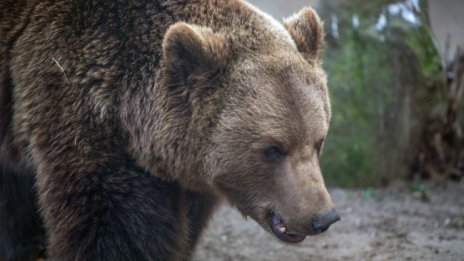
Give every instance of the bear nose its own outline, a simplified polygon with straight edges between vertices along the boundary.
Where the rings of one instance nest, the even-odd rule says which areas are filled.
[[[333,209],[323,214],[318,216],[311,221],[312,228],[314,233],[317,234],[321,233],[325,231],[334,223],[335,223],[341,219],[339,214]]]

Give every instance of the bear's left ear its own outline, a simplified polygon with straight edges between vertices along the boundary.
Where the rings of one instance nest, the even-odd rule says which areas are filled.
[[[215,33],[209,28],[192,25],[183,22],[179,22],[169,27],[164,37],[162,46],[163,50],[164,66],[170,80],[175,81],[170,83],[179,87],[186,84],[189,85],[189,81],[195,81],[199,77],[207,80],[211,75],[215,75],[227,66],[229,54],[229,49],[227,44],[225,38],[220,35]]]
[[[324,46],[324,33],[323,24],[319,17],[313,9],[308,7],[305,7],[297,14],[287,19],[285,19],[283,24],[290,34],[295,42],[299,51],[300,51],[307,60],[312,61],[318,61],[321,59],[322,53]]]

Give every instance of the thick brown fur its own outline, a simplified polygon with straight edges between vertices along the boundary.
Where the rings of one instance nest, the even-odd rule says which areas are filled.
[[[319,149],[327,132],[330,114],[325,75],[320,66],[323,37],[322,25],[313,10],[305,9],[282,26],[243,1],[233,0],[175,1],[82,0],[22,1],[0,0],[0,130],[1,200],[8,200],[12,204],[26,204],[22,215],[30,215],[31,220],[17,219],[4,207],[0,207],[0,216],[14,221],[0,224],[0,260],[29,260],[39,255],[46,244],[49,260],[188,260],[219,198],[223,195],[245,215],[249,215],[269,231],[266,214],[271,210],[280,212],[291,232],[310,233],[309,219],[333,207],[319,169]],[[281,148],[283,158],[278,161],[266,158],[266,149],[274,146]],[[10,235],[14,229],[28,224],[32,227],[31,234]],[[35,189],[46,232],[46,242],[34,201]],[[14,177],[23,177],[24,181],[11,181]],[[28,197],[12,197],[15,192]]]

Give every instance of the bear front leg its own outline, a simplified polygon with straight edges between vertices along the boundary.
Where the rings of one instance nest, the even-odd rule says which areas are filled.
[[[213,193],[201,192],[196,192],[190,191],[186,193],[186,198],[188,206],[189,206],[187,215],[189,220],[189,241],[188,239],[189,246],[187,254],[187,260],[192,255],[196,245],[202,233],[206,227],[217,205],[219,200],[217,195]]]
[[[64,165],[58,165],[42,167],[39,171],[46,171],[39,175],[38,181],[41,205],[49,236],[49,248],[48,252],[51,260],[95,261],[106,260],[110,261],[127,260],[175,260],[182,243],[179,237],[182,232],[179,225],[182,215],[182,209],[179,205],[183,196],[178,185],[174,183],[167,183],[128,164],[117,167],[111,162],[102,165],[95,162],[88,162],[76,170]],[[93,168],[91,172],[88,167]]]
[[[34,175],[17,164],[11,163],[0,162],[0,260],[5,261],[26,261],[33,260],[42,255],[45,250],[45,234],[36,203],[36,195],[34,187]]]

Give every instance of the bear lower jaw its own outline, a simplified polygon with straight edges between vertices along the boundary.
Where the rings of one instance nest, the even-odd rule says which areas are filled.
[[[306,235],[302,235],[290,233],[287,232],[287,229],[283,220],[279,215],[271,211],[270,211],[268,215],[268,223],[272,231],[277,238],[287,243],[298,243],[302,241],[306,238]]]

